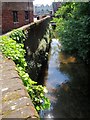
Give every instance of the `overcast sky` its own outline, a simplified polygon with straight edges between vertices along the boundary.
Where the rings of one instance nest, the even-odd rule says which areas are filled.
[[[45,4],[43,5],[49,4],[49,6],[52,2],[53,1],[55,0],[34,0],[34,2],[32,3],[37,4]]]

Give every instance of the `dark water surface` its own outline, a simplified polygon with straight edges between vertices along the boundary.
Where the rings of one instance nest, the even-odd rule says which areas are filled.
[[[77,62],[76,58],[72,56],[67,55],[61,52],[60,49],[61,46],[57,39],[52,39],[51,48],[50,54],[48,62],[48,65],[44,66],[44,70],[42,70],[41,77],[40,79],[47,88],[48,90],[48,94],[45,95],[50,99],[51,103],[51,106],[49,110],[41,111],[40,112],[41,119],[42,118],[80,118],[90,118],[89,116],[90,110],[89,106],[88,89],[88,70],[86,66],[84,64]]]

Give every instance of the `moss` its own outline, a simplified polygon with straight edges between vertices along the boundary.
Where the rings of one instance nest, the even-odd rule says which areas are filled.
[[[15,92],[11,92],[13,93],[9,92],[3,97],[2,102],[2,103],[10,101],[16,100],[21,97],[20,96],[15,90]]]

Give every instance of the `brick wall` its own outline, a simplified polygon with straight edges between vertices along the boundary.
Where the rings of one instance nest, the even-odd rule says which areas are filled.
[[[9,31],[15,28],[17,28],[22,26],[26,24],[30,24],[28,23],[33,22],[33,2],[3,2],[2,5],[2,32],[4,33]],[[13,22],[13,11],[18,11],[18,22]],[[29,20],[25,20],[25,11],[29,11]]]
[[[52,7],[53,5],[53,12],[55,13],[61,5],[61,2],[53,2]]]

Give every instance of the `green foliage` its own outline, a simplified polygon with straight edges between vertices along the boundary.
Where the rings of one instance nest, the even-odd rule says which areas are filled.
[[[25,51],[24,48],[23,50],[24,46],[23,44],[17,44],[17,42],[13,40],[13,39],[6,36],[4,36],[0,38],[1,40],[0,39],[1,43],[1,46],[2,44],[1,49],[3,53],[4,53],[6,57],[11,58],[13,60],[14,60],[15,63],[18,64],[25,69],[26,65],[27,67],[27,62],[26,64],[24,56],[25,55]]]
[[[17,67],[18,68],[16,68],[24,84],[25,85],[28,92],[31,98],[33,103],[35,106],[35,107],[37,110],[38,111],[42,109],[46,109],[50,107],[50,103],[49,99],[44,96],[45,92],[46,92],[46,88],[40,85],[37,85],[37,82],[32,81],[27,72],[26,73],[26,68],[27,64],[25,58],[24,58],[26,51],[24,49],[24,45],[20,43],[18,43],[14,40],[12,38],[5,36],[1,36],[3,37],[0,37],[1,46],[1,50],[4,55],[9,58],[10,58],[16,63]]]
[[[26,38],[25,33],[21,30],[19,29],[15,30],[17,29],[13,30],[11,34],[10,35],[11,38],[19,43],[23,43],[24,42]]]
[[[90,50],[90,32],[89,34],[90,28],[90,18],[89,14],[90,8],[90,3],[67,3],[63,5],[62,6],[56,13],[56,15],[60,16],[59,18],[55,18],[53,19],[56,23],[56,32],[58,33],[58,37],[59,37],[63,48],[62,49],[62,50],[72,53],[74,53],[79,57],[88,62],[88,57]]]
[[[41,85],[37,85],[37,82],[32,81],[29,76],[28,73],[26,73],[22,67],[18,67],[17,69],[22,80],[24,84],[25,85],[28,92],[32,100],[33,104],[34,104],[37,111],[38,111],[42,109],[42,110],[47,109],[50,107],[50,102],[48,98],[44,96],[46,95],[43,95],[47,92],[46,87],[42,87]]]
[[[32,86],[29,86],[27,87],[29,94],[30,95],[37,110],[38,111],[42,109],[42,110],[47,109],[50,107],[50,102],[48,98],[46,97],[44,96],[46,95],[44,95],[46,91],[45,90],[46,88],[41,86],[41,85],[36,86],[36,85]]]

